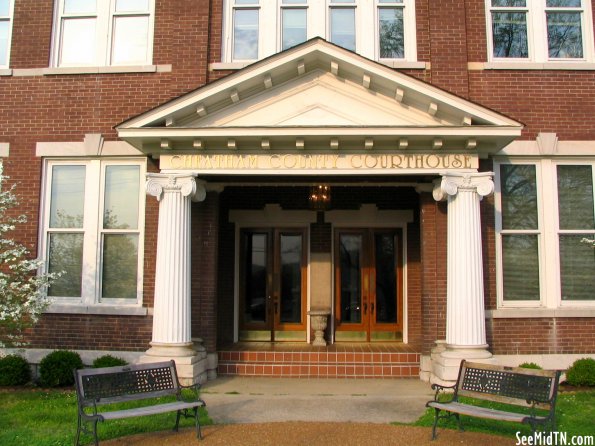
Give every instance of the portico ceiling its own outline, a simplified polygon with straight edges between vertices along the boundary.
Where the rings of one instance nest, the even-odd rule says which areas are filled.
[[[228,76],[175,99],[122,123],[116,127],[119,137],[145,153],[152,155],[183,153],[257,153],[261,151],[319,153],[386,151],[447,151],[461,153],[493,153],[500,150],[521,134],[522,124],[486,108],[329,43],[318,37],[298,46],[255,63]]]

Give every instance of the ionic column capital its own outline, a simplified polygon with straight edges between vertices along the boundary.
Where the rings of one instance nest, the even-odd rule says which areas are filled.
[[[493,193],[494,189],[493,176],[493,172],[482,172],[480,173],[446,173],[442,174],[442,178],[434,181],[433,197],[437,201],[441,201],[445,200],[450,196],[455,196],[461,191],[475,192],[481,197],[487,196]]]
[[[205,183],[201,181],[197,181],[193,175],[185,174],[174,174],[146,173],[146,194],[156,197],[157,201],[161,201],[163,197],[164,193],[180,193],[183,197],[187,197],[196,202],[205,200],[206,194]]]

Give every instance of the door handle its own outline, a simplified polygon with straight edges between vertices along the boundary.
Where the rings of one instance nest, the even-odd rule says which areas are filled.
[[[274,304],[274,313],[277,314],[278,314],[278,302],[275,301]]]
[[[371,303],[371,314],[374,314],[375,308],[375,304],[373,303]]]
[[[366,303],[364,303],[364,315],[368,313],[367,312],[368,304]]]

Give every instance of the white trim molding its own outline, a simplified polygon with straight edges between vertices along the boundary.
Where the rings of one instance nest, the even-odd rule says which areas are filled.
[[[0,157],[8,157],[9,155],[9,153],[10,143],[1,143],[0,141]]]
[[[102,134],[86,134],[83,142],[37,142],[36,147],[36,157],[78,157],[101,156],[144,156],[144,154],[127,142],[121,141],[104,141]]]

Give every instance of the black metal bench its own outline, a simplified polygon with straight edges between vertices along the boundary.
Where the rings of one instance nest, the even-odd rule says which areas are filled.
[[[435,408],[435,417],[432,432],[432,439],[436,439],[436,429],[439,418],[449,418],[454,415],[457,420],[459,430],[463,431],[459,415],[463,415],[528,424],[534,433],[537,425],[545,427],[549,425],[551,430],[555,431],[555,405],[557,394],[560,371],[553,371],[518,368],[467,362],[462,360],[456,385],[450,386],[432,385],[432,389],[436,390],[434,400],[427,403],[426,407]],[[524,413],[487,408],[460,402],[458,397],[467,397],[477,400],[485,400],[525,407]],[[447,401],[439,401],[439,396],[447,389],[455,390],[451,399]],[[440,415],[441,410],[449,413],[445,415]]]
[[[75,446],[79,446],[81,431],[94,436],[95,446],[99,444],[97,433],[97,422],[101,421],[156,414],[177,411],[176,420],[174,430],[178,430],[180,416],[189,417],[194,416],[197,438],[202,439],[199,420],[198,408],[207,404],[199,397],[198,390],[201,384],[196,384],[189,386],[180,386],[174,361],[173,361],[125,366],[74,370],[78,403],[78,423]],[[152,405],[143,407],[115,410],[103,406],[101,411],[98,406],[145,399],[154,399],[173,395],[177,399],[171,402],[154,401]],[[191,389],[194,393],[193,399],[189,401],[182,398],[182,389]],[[92,423],[92,432],[88,427],[88,423]]]

